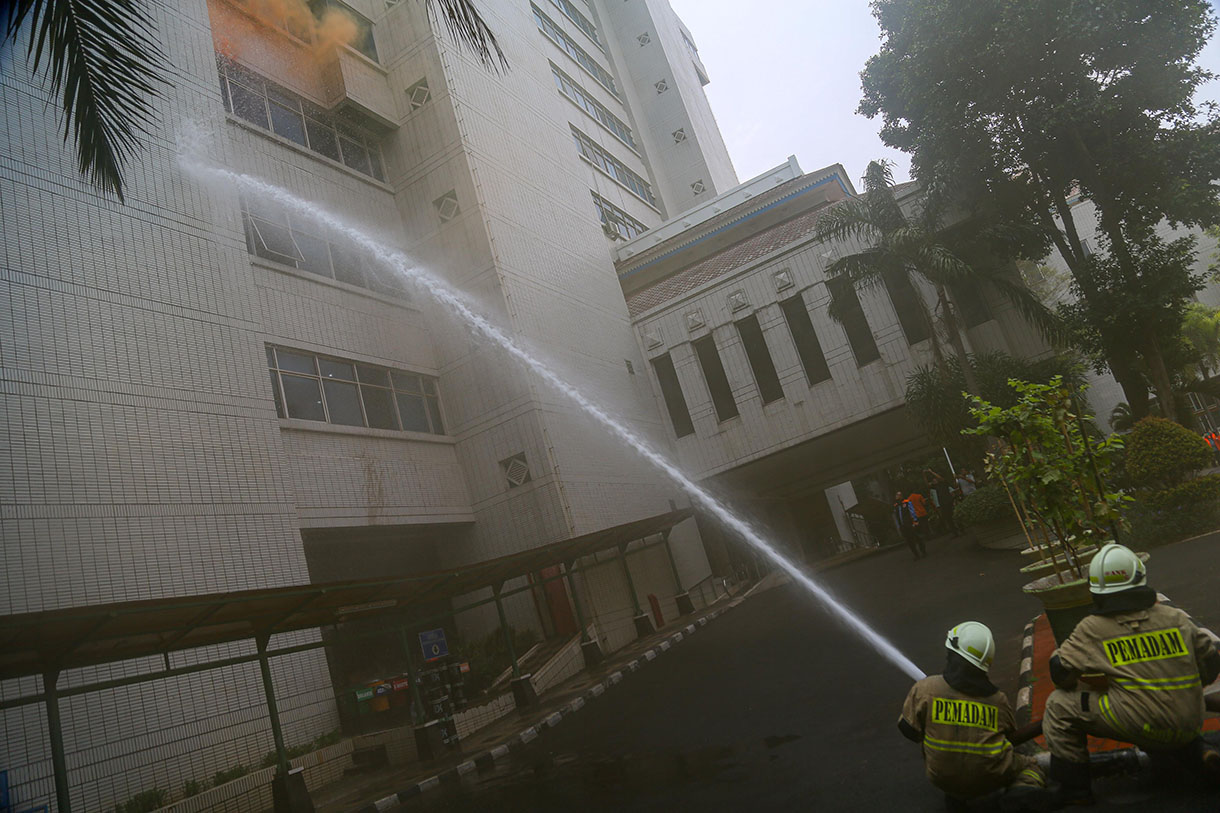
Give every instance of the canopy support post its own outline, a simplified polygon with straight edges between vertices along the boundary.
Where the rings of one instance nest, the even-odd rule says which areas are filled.
[[[42,677],[52,758],[57,809],[61,813],[70,813],[71,805],[67,766],[63,738],[57,685],[59,674],[58,670],[53,670],[44,673]]]

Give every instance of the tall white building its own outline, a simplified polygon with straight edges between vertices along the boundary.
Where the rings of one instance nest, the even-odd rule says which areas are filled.
[[[143,153],[129,165],[126,203],[102,197],[82,181],[42,82],[31,78],[22,46],[6,51],[0,71],[0,222],[3,232],[0,380],[7,463],[0,474],[1,616],[151,598],[418,573],[475,562],[673,510],[683,499],[672,485],[488,343],[315,228],[259,199],[202,185],[176,162],[182,133],[201,134],[209,161],[267,179],[362,226],[429,265],[613,414],[663,446],[669,441],[614,269],[612,247],[737,184],[702,88],[708,79],[689,33],[663,0],[512,0],[483,6],[511,69],[492,74],[449,38],[418,2],[316,0],[315,12],[338,6],[355,24],[343,43],[262,0],[184,0],[149,6],[171,75]],[[62,700],[71,794],[79,810],[111,806],[152,787],[171,789],[234,765],[256,764],[270,746],[256,665],[248,664]],[[337,726],[335,695],[364,676],[314,650],[274,660],[286,739],[302,743]],[[4,711],[0,721],[0,759],[19,807],[53,800],[47,720],[37,704]],[[586,610],[613,620],[598,628],[603,646],[613,649],[633,638],[623,582],[606,576],[582,581]],[[660,594],[672,613],[673,576],[665,552],[655,548],[631,560],[638,592]],[[670,537],[682,587],[706,581],[710,570],[692,521]],[[160,659],[65,672],[60,687],[160,668]],[[513,624],[539,624],[528,594],[509,602]],[[0,700],[41,690],[33,676],[0,684]],[[248,653],[251,645],[232,643],[199,655],[212,659]],[[494,625],[493,613],[464,621],[472,636]]]

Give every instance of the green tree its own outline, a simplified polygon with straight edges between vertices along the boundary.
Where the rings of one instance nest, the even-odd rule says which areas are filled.
[[[884,288],[902,276],[917,293],[916,278],[921,278],[934,290],[935,304],[932,310],[918,293],[915,298],[928,331],[936,366],[946,369],[943,341],[951,346],[968,390],[978,395],[979,390],[972,365],[968,363],[962,331],[949,291],[956,285],[988,285],[1001,293],[1022,313],[1051,336],[1058,326],[1055,318],[1012,269],[988,251],[989,244],[1001,242],[977,223],[945,225],[941,213],[942,188],[926,189],[909,214],[897,196],[891,166],[885,161],[872,161],[864,173],[864,194],[840,201],[819,217],[815,231],[816,240],[855,240],[867,246],[863,250],[837,258],[826,268],[829,275],[848,279],[856,288]],[[832,303],[831,317],[841,317]]]
[[[1196,302],[1190,304],[1186,309],[1182,330],[1183,337],[1189,345],[1189,351],[1192,357],[1192,373],[1205,380],[1220,372],[1220,309],[1209,307],[1201,303]]]
[[[28,39],[27,53],[32,72],[45,77],[50,95],[58,98],[63,113],[64,141],[73,140],[80,171],[96,188],[124,200],[124,167],[136,156],[156,117],[154,106],[169,81],[167,58],[157,41],[157,31],[146,0],[5,0],[0,7],[4,28],[0,46],[6,48],[24,36]],[[471,0],[426,0],[430,14],[439,12],[453,38],[472,50],[484,65],[496,69],[508,66],[498,43]]]
[[[1154,229],[1162,221],[1206,226],[1220,221],[1220,188],[1211,183],[1220,176],[1220,113],[1202,109],[1193,101],[1199,85],[1211,76],[1195,63],[1217,23],[1206,0],[1110,0],[1102,4],[1055,0],[874,0],[873,5],[885,42],[863,71],[862,114],[883,117],[882,140],[912,154],[915,177],[950,176],[968,179],[966,208],[983,199],[1012,222],[1037,226],[1063,256],[1090,314],[1102,311],[1096,301],[1122,294],[1122,289],[1104,291],[1105,275],[1128,282],[1153,275],[1140,265],[1141,256],[1163,250]],[[1172,378],[1163,344],[1177,334],[1173,311],[1180,303],[1168,303],[1164,319],[1126,325],[1124,331],[1095,330],[1107,361],[1137,415],[1147,413],[1147,390],[1136,367],[1141,362],[1169,415],[1174,415]],[[1078,192],[1096,204],[1101,232],[1118,273],[1101,266],[1081,237],[1070,200]]]

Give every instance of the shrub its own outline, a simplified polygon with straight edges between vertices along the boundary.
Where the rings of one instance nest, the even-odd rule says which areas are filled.
[[[1121,541],[1130,547],[1140,550],[1175,542],[1215,530],[1220,527],[1220,503],[1204,504],[1160,510],[1154,509],[1142,500],[1137,500],[1127,515],[1130,528]]]
[[[1148,417],[1138,422],[1127,439],[1127,472],[1134,483],[1145,487],[1177,485],[1193,472],[1208,465],[1212,458],[1212,451],[1206,441],[1181,425],[1162,418]]]
[[[1186,481],[1170,488],[1137,493],[1136,498],[1148,508],[1154,511],[1199,510],[1220,505],[1220,474],[1211,474]]]
[[[115,813],[149,813],[163,807],[167,801],[167,794],[163,789],[155,788],[135,795],[124,803],[115,806]]]
[[[1003,486],[982,486],[961,501],[954,510],[954,521],[963,526],[974,526],[1002,520],[1017,522],[1017,517]]]
[[[235,765],[227,769],[219,771],[214,775],[213,782],[213,786],[219,786],[244,776],[249,772],[248,768],[243,765]]]
[[[193,779],[188,781],[184,784],[182,794],[184,798],[189,798],[200,794],[207,788],[206,783]]]

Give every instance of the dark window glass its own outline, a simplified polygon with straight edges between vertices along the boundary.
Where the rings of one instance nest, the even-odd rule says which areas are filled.
[[[856,292],[850,280],[843,278],[832,278],[826,281],[832,300],[832,305],[841,317],[841,321],[858,366],[863,366],[881,357]]]
[[[287,108],[272,101],[270,105],[272,128],[275,133],[282,136],[303,146],[306,145],[306,139],[303,118],[299,112]]]
[[[751,315],[736,322],[736,326],[741,337],[748,360],[764,404],[784,398],[784,393],[757,317],[756,315]]]
[[[325,421],[326,417],[321,398],[318,379],[285,374],[281,376],[283,383],[283,391],[288,417],[308,420]]]
[[[379,368],[366,365],[357,365],[357,371],[360,382],[364,384],[368,384],[381,387],[389,387],[389,380],[388,371],[383,368]]]
[[[374,178],[380,181],[385,181],[385,175],[381,157],[377,149],[372,149],[368,152],[371,165],[371,173]]]
[[[256,254],[262,257],[294,266],[301,260],[301,256],[289,230],[286,226],[259,218],[250,219],[255,239]]]
[[[334,275],[337,280],[343,281],[360,287],[369,288],[369,284],[365,277],[361,259],[358,253],[340,245],[332,243],[330,246]]]
[[[427,397],[426,400],[427,409],[432,423],[432,432],[439,434],[444,434],[444,428],[438,401],[436,397]]]
[[[712,337],[708,336],[693,342],[697,357],[712,398],[714,407],[719,421],[724,421],[737,416],[738,412],[722,362]]]
[[[323,383],[330,423],[335,424],[357,426],[364,426],[364,422],[357,385],[337,380],[325,380]]]
[[[666,354],[651,360],[676,436],[680,438],[694,433],[694,428],[670,354]]]
[[[327,126],[307,117],[306,126],[309,138],[309,145],[311,149],[335,161],[340,161],[339,150],[336,133]]]
[[[426,432],[430,431],[427,410],[422,396],[398,392],[396,396],[403,430]]]
[[[280,370],[303,373],[311,375],[317,375],[314,356],[289,352],[282,349],[276,351]]]
[[[265,129],[269,129],[269,125],[265,99],[261,94],[250,90],[237,83],[230,81],[230,94],[232,102],[233,112],[236,116]]]
[[[917,292],[908,274],[902,271],[891,271],[884,274],[883,279],[888,294],[897,315],[908,344],[912,345],[930,338],[929,326],[924,314],[924,309]]]
[[[780,302],[781,309],[786,321],[808,382],[811,386],[831,378],[830,372],[803,298],[800,294]]]
[[[414,375],[398,371],[392,371],[392,376],[394,388],[400,392],[421,393],[421,389],[419,376]]]
[[[319,357],[319,370],[322,378],[345,380],[346,381],[354,381],[355,377],[352,364]]]
[[[951,286],[952,297],[958,308],[962,319],[967,327],[976,327],[993,318],[989,308],[981,285],[976,282],[964,282]]]
[[[390,390],[369,386],[361,386],[361,392],[363,396],[366,416],[370,427],[395,430],[399,429]]]
[[[298,264],[299,268],[322,276],[331,277],[332,271],[327,241],[293,230],[293,238],[301,256],[301,260]]]
[[[279,378],[275,370],[269,370],[273,392],[273,396],[276,408],[277,416],[282,418],[286,416],[284,409],[283,401],[280,389]]]
[[[341,136],[339,139],[343,157],[343,163],[349,167],[365,174],[372,175],[372,170],[368,150],[362,145]]]

